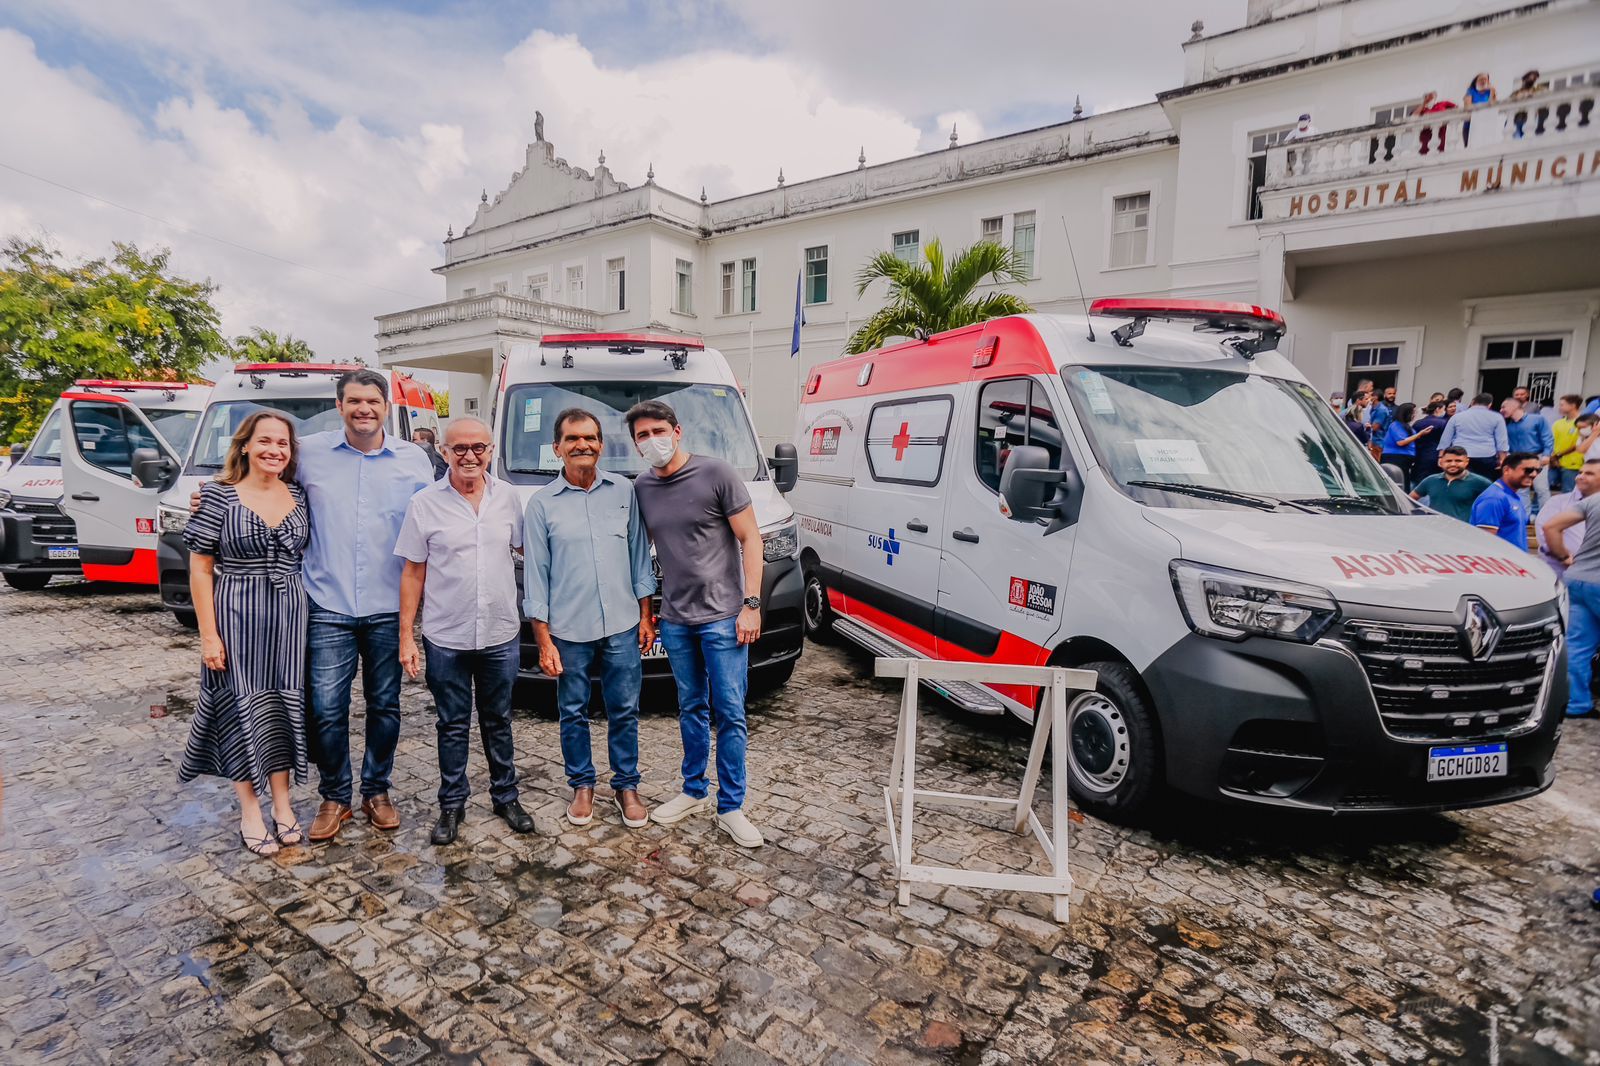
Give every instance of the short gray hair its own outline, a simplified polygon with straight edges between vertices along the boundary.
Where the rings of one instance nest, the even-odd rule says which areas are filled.
[[[481,428],[486,436],[492,441],[492,431],[488,424],[479,418],[467,416],[452,419],[445,429],[445,440],[448,441],[453,430],[459,427],[466,427],[473,426]]]

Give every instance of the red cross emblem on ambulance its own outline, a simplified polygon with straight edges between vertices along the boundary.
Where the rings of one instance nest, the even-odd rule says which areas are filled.
[[[909,422],[902,422],[899,432],[891,439],[890,443],[895,453],[894,457],[896,462],[902,461],[906,450],[910,445]]]

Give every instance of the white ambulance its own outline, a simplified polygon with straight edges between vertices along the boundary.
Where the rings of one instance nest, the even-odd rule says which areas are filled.
[[[1549,787],[1565,698],[1565,598],[1549,568],[1506,541],[1413,504],[1390,481],[1301,374],[1275,350],[1284,322],[1275,312],[1247,305],[1173,300],[1101,300],[1084,316],[1013,316],[825,364],[808,378],[798,419],[799,483],[790,497],[800,519],[807,633],[844,636],[876,653],[962,661],[1079,666],[1099,671],[1099,691],[1078,695],[1069,708],[1070,785],[1082,806],[1108,816],[1132,816],[1168,786],[1190,795],[1330,811],[1455,808],[1514,800]],[[968,711],[1034,717],[1037,692],[1013,686],[948,685],[942,693]]]
[[[600,418],[605,442],[599,468],[633,478],[648,468],[630,440],[623,416],[632,405],[645,400],[662,400],[674,408],[683,429],[682,446],[690,453],[722,458],[740,472],[749,491],[764,544],[762,635],[749,654],[752,691],[774,689],[787,681],[802,650],[801,592],[794,513],[782,494],[791,486],[796,464],[792,445],[780,444],[771,460],[762,457],[744,396],[725,358],[695,337],[641,333],[548,334],[537,344],[513,345],[501,368],[494,405],[496,449],[491,472],[514,486],[524,501],[562,471],[554,450],[554,418],[567,407],[582,407]],[[540,670],[530,625],[524,620],[521,639],[521,676],[529,682],[553,684]],[[670,668],[659,642],[645,657],[644,675],[647,682],[670,679]]]
[[[322,363],[248,363],[236,365],[232,374],[218,382],[195,435],[192,448],[183,453],[177,473],[160,486],[159,523],[159,583],[163,603],[183,625],[194,626],[195,620],[188,579],[188,552],[181,539],[190,513],[190,498],[202,482],[218,475],[234,432],[250,413],[265,407],[289,416],[299,437],[343,426],[336,405],[336,381],[342,374],[364,368],[358,364]],[[431,388],[398,371],[389,373],[391,404],[386,431],[409,441],[414,428],[438,429]]]
[[[131,479],[133,452],[141,448],[164,448],[176,456],[186,452],[211,389],[203,384],[80,379],[52,408],[27,452],[0,480],[0,576],[15,589],[42,589],[55,574],[82,574],[91,580],[156,585],[154,522],[156,517],[153,497],[129,510],[100,493],[102,483]]]

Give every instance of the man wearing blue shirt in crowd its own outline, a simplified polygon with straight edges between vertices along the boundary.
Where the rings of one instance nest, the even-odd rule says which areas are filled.
[[[1538,474],[1540,467],[1538,456],[1525,452],[1512,452],[1505,457],[1500,478],[1474,500],[1471,512],[1471,523],[1502,538],[1522,552],[1528,551],[1528,513],[1517,493]]]
[[[1514,397],[1502,402],[1501,413],[1505,420],[1509,450],[1516,452],[1531,452],[1539,457],[1543,468],[1548,466],[1555,447],[1552,428],[1543,414],[1528,409],[1521,400]],[[1548,478],[1534,478],[1521,492],[1521,497],[1531,516],[1536,516],[1549,496]],[[1524,388],[1517,392],[1527,393]]]
[[[1468,453],[1470,471],[1491,479],[1499,476],[1502,460],[1510,450],[1504,417],[1493,409],[1493,395],[1481,393],[1472,399],[1470,407],[1451,418],[1439,443],[1441,449],[1455,445],[1463,446]]]
[[[401,821],[388,795],[400,724],[399,597],[403,559],[393,554],[410,498],[418,489],[433,484],[433,465],[423,450],[411,442],[387,436],[384,430],[389,404],[388,380],[376,371],[361,369],[342,374],[337,383],[337,406],[345,427],[308,436],[300,441],[297,478],[307,495],[311,511],[311,533],[303,564],[303,579],[309,602],[308,647],[308,747],[318,766],[323,801],[307,837],[314,842],[331,840],[352,816],[352,775],[349,745],[350,690],[360,664],[366,702],[364,758],[361,773],[362,809],[375,829],[396,830]]]

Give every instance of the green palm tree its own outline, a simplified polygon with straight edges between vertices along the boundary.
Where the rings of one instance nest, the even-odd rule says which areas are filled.
[[[234,357],[240,362],[309,362],[315,359],[315,354],[307,342],[290,334],[280,336],[271,330],[258,326],[252,328],[249,333],[234,338],[231,344]]]
[[[875,349],[894,338],[927,335],[1004,316],[1031,312],[1032,308],[1025,301],[1009,293],[994,292],[974,298],[974,289],[989,280],[1000,283],[1028,281],[1025,265],[1014,251],[991,241],[981,241],[965,249],[948,262],[940,240],[934,238],[923,251],[924,263],[910,263],[885,250],[868,261],[857,274],[858,297],[880,277],[889,282],[888,302],[851,335],[846,350],[850,355]]]

